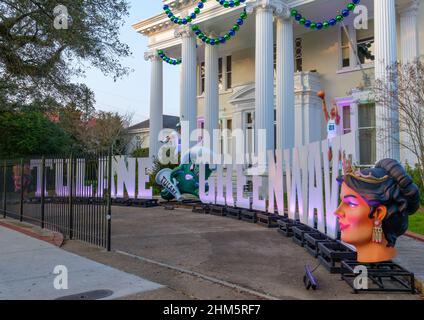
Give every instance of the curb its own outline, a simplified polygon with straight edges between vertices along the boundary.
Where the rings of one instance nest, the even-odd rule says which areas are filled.
[[[62,247],[62,246],[64,242],[64,238],[62,234],[57,232],[53,232],[49,231],[50,235],[42,235],[38,233],[34,230],[32,229],[28,229],[9,223],[2,219],[1,221],[0,219],[0,226],[2,226],[9,229],[26,235],[31,237],[51,244],[58,247]],[[29,225],[30,227],[34,227],[35,226]]]
[[[404,234],[407,236],[414,239],[419,241],[424,242],[424,236],[410,231],[408,231]]]

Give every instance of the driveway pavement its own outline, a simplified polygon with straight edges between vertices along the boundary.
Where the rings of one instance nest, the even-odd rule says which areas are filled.
[[[415,299],[419,297],[408,294],[367,294],[353,295],[349,286],[336,275],[332,275],[321,266],[315,273],[321,288],[317,291],[306,291],[303,284],[304,265],[316,266],[318,261],[291,240],[282,236],[274,229],[267,229],[261,226],[227,218],[193,213],[186,209],[177,209],[173,211],[167,211],[160,207],[146,209],[122,207],[113,207],[112,246],[114,250],[127,253],[145,263],[153,263],[161,267],[165,266],[207,279],[208,277],[279,299]]]

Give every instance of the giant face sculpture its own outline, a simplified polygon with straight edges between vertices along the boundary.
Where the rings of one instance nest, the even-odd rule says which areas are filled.
[[[362,263],[374,263],[388,261],[396,256],[395,246],[397,238],[405,233],[408,227],[408,217],[419,209],[419,195],[418,188],[398,161],[390,159],[386,159],[379,162],[375,168],[356,171],[351,168],[345,169],[346,174],[338,180],[342,183],[341,194],[341,204],[335,213],[339,220],[342,241],[354,245],[358,253],[358,261]]]

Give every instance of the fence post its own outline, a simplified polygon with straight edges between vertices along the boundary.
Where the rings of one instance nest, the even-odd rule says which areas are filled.
[[[112,148],[109,149],[108,160],[108,173],[107,200],[107,251],[111,251],[111,221],[112,217],[111,204],[111,199],[112,179],[113,179],[112,174]]]
[[[45,158],[43,155],[42,159],[41,170],[41,187],[42,191],[41,196],[41,228],[44,229],[45,227],[45,192],[46,186],[45,181],[46,183],[45,168]]]
[[[4,160],[3,175],[3,207],[2,205],[3,211],[3,215],[6,220],[7,214],[6,212],[7,208],[7,170],[7,160]]]
[[[20,177],[21,193],[20,194],[20,222],[23,222],[23,211],[24,193],[24,185],[23,187],[24,181],[24,160],[22,157],[20,164],[21,168]]]
[[[73,208],[73,204],[74,178],[73,157],[72,153],[69,160],[70,163],[69,168],[69,237],[71,241],[73,238],[73,228],[74,220],[73,213],[74,215]]]

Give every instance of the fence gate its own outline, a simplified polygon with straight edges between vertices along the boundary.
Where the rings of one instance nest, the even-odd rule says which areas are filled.
[[[29,159],[7,160],[0,160],[0,213],[5,218],[11,218],[36,225],[46,229],[59,232],[69,239],[76,239],[109,249],[111,249],[111,185],[112,167],[111,154],[108,155],[93,155],[57,157],[34,157]]]

